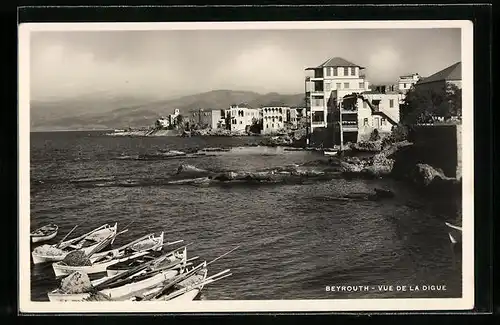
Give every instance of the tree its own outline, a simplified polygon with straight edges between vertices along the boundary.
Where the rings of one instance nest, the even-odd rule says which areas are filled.
[[[249,127],[249,131],[253,133],[260,133],[263,127],[263,121],[259,119],[254,118],[253,117],[251,126]]]
[[[452,84],[446,84],[448,85],[435,89],[428,89],[417,87],[412,88],[406,95],[404,102],[400,107],[401,122],[407,125],[412,125],[418,123],[431,123],[438,117],[445,119],[448,119],[454,116],[461,116],[461,89]]]
[[[181,116],[180,114],[176,116],[175,120],[177,125],[181,127],[183,124],[183,119],[184,119],[182,115]]]
[[[378,129],[374,129],[370,136],[369,141],[376,141],[380,140],[381,137],[380,136]]]

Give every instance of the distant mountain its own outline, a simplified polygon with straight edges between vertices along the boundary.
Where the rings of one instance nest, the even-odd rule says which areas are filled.
[[[202,108],[207,109],[222,109],[234,104],[246,103],[252,107],[257,107],[265,105],[304,106],[304,94],[287,95],[276,93],[261,94],[247,91],[218,90],[171,99],[153,101],[142,98],[110,98],[104,99],[88,98],[78,98],[70,100],[52,101],[48,102],[32,101],[31,106],[31,130],[78,129],[108,129],[130,127],[152,126],[157,118],[173,113],[174,109],[180,109],[180,114],[185,115],[191,110]]]

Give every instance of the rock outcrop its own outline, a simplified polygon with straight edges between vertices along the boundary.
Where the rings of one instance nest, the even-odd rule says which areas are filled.
[[[175,175],[178,177],[189,178],[197,178],[207,176],[210,174],[207,170],[201,169],[189,164],[181,164],[178,168]]]
[[[438,193],[442,195],[449,194],[461,194],[461,180],[445,176],[442,170],[438,168],[435,168],[427,164],[417,164],[412,171],[409,176],[410,180],[420,188],[424,189],[430,193]]]
[[[382,143],[381,139],[376,141],[366,141],[355,143],[354,143],[350,146],[353,150],[365,152],[380,152],[382,149]]]

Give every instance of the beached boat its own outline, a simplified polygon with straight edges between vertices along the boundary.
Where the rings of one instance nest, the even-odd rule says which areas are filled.
[[[74,272],[79,271],[83,272],[89,275],[99,273],[106,272],[106,269],[111,265],[145,256],[150,250],[161,250],[163,246],[163,231],[158,237],[154,237],[154,234],[147,235],[121,247],[116,249],[94,254],[89,258],[91,265],[69,265],[64,260],[52,264],[55,275],[57,277],[68,275]]]
[[[173,263],[161,268],[151,268],[156,260],[145,263],[131,270],[129,270],[111,277],[106,277],[92,281],[83,291],[79,290],[75,292],[60,287],[48,293],[49,300],[53,302],[76,301],[84,301],[92,296],[92,292],[98,292],[104,296],[112,300],[123,300],[155,287],[173,278],[177,275],[183,273],[185,268],[187,255],[186,248],[184,248],[183,255],[183,259],[177,263]],[[68,276],[74,277],[82,273],[76,272]]]
[[[447,222],[445,222],[446,226],[449,228],[448,233],[449,238],[452,244],[462,243],[462,227],[456,226],[451,224]]]
[[[117,224],[115,223],[113,227],[106,224],[83,235],[67,241],[63,241],[64,239],[59,243],[54,245],[45,245],[37,247],[33,250],[32,255],[33,263],[37,264],[45,262],[54,262],[61,261],[71,252],[77,250],[83,250],[87,254],[95,250],[102,242],[107,240],[111,235],[112,239],[108,242],[112,244],[117,233]],[[104,246],[100,249],[106,248]]]
[[[55,238],[58,232],[58,226],[54,224],[49,224],[42,227],[41,227],[30,233],[31,241],[34,243],[47,241],[51,239]]]

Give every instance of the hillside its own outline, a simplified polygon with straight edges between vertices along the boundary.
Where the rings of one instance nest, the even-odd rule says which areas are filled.
[[[159,116],[165,116],[172,113],[177,107],[182,115],[186,115],[188,111],[200,108],[211,109],[219,109],[226,108],[233,104],[246,103],[253,107],[265,105],[303,106],[304,94],[285,95],[276,93],[261,94],[247,91],[216,90],[208,92],[166,100],[151,101],[139,98],[116,98],[112,100],[84,99],[44,102],[31,102],[31,130],[65,129],[87,129],[98,128],[102,129],[151,126]]]

